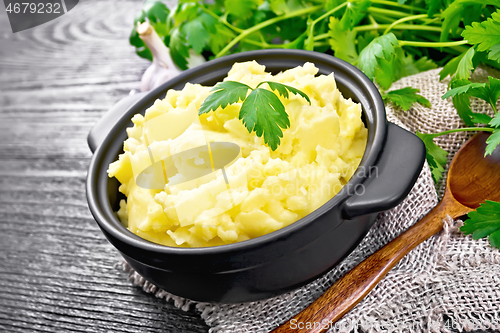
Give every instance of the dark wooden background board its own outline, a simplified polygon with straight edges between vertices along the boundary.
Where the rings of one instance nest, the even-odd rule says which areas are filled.
[[[127,42],[135,13],[142,7],[142,1],[81,1],[75,8],[60,18],[29,30],[13,34],[7,19],[4,4],[0,6],[0,332],[207,332],[208,328],[195,311],[185,312],[174,307],[172,303],[158,299],[127,282],[127,274],[115,265],[121,261],[119,255],[105,239],[91,215],[87,206],[84,187],[87,169],[91,155],[86,142],[87,133],[104,112],[132,89],[139,87],[139,80],[148,63],[135,55],[134,50]]]

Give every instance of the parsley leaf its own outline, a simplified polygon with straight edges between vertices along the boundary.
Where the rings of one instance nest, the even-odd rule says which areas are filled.
[[[461,80],[455,79],[451,82],[451,91],[454,91],[450,95],[452,98],[453,103],[456,109],[458,114],[465,124],[472,127],[473,123],[471,118],[473,114],[471,108],[470,100],[469,96],[464,93],[459,93],[462,91],[458,90],[463,86],[467,86],[471,82],[465,79]],[[467,88],[464,88],[465,92],[471,87]],[[446,94],[441,98],[445,99]]]
[[[184,2],[180,1],[177,5],[174,11],[173,17],[176,26],[181,24],[181,23],[185,21],[189,21],[195,19],[197,16],[198,8],[198,4],[195,2]]]
[[[465,235],[472,234],[472,238],[476,240],[488,236],[491,246],[498,248],[500,248],[500,203],[488,200],[486,202],[481,204],[476,210],[469,213],[468,214],[469,219],[465,220],[463,225],[460,229]]]
[[[483,124],[488,125],[489,123],[492,119],[489,115],[480,113],[473,113],[473,115],[471,117],[473,123],[476,124]]]
[[[485,150],[485,156],[490,155],[491,155],[496,148],[500,143],[500,113],[497,112],[493,118],[489,123],[490,126],[496,128],[493,132],[488,138],[486,142],[487,146]]]
[[[472,60],[473,56],[474,58],[475,51],[473,47],[471,47],[463,56],[458,64],[457,69],[455,76],[458,79],[469,79],[471,75],[471,70],[475,69],[474,68]]]
[[[489,53],[488,54],[488,58],[494,61],[499,62],[500,62],[500,42],[499,44],[493,45],[490,49]]]
[[[444,99],[458,95],[467,93],[470,89],[475,88],[481,87],[485,87],[485,83],[470,83],[462,85],[461,85],[455,88],[448,90],[442,97],[442,99]],[[460,83],[469,82],[468,80],[461,80]]]
[[[168,35],[170,28],[167,19],[170,14],[168,7],[164,3],[159,0],[150,0],[145,2],[143,8],[144,20],[140,20],[142,24],[147,18],[154,29],[160,36],[164,36]],[[137,26],[137,22],[135,22],[135,26]],[[165,38],[162,39],[165,40]]]
[[[264,141],[273,151],[276,150],[283,135],[281,128],[288,128],[290,124],[287,114],[283,105],[277,96],[271,91],[261,88],[257,88],[248,95],[240,110],[239,118],[250,133],[255,131],[257,136],[261,137],[264,136]]]
[[[217,20],[213,26],[215,32],[209,42],[209,47],[211,48],[212,52],[216,54],[222,50],[236,35],[228,28],[221,23],[220,24]]]
[[[267,81],[266,81],[259,83],[258,88],[262,83],[267,83],[271,89],[272,90],[276,90],[281,95],[285,98],[288,98],[289,96],[288,92],[293,93],[291,94],[299,95],[306,99],[310,105],[312,103],[311,102],[309,98],[306,94],[299,90],[293,87],[279,83],[275,82]]]
[[[468,96],[464,95],[457,95],[452,97],[453,104],[455,107],[459,116],[464,122],[467,126],[472,126],[473,124],[472,117],[474,114],[471,109],[470,100]]]
[[[224,2],[225,8],[227,13],[235,16],[240,19],[246,19],[252,16],[253,11],[257,8],[261,1],[255,0],[225,0]]]
[[[292,12],[299,9],[305,8],[305,4],[300,0],[268,0],[270,9],[277,15],[280,15]]]
[[[289,12],[290,11],[285,0],[269,0],[269,5],[271,10],[277,15],[281,15]]]
[[[401,70],[400,66],[398,66],[397,62],[397,58],[393,56],[389,59],[378,59],[378,67],[376,67],[374,71],[375,81],[384,89],[389,89],[393,82],[394,82],[401,77]]]
[[[467,80],[452,80],[452,89],[442,96],[443,100],[449,97],[453,97],[454,104],[462,119],[469,125],[473,124],[468,121],[472,115],[472,111],[470,109],[470,103],[469,98],[472,96],[482,99],[489,103],[495,112],[497,112],[496,103],[500,97],[500,80],[489,76],[489,83],[472,83]],[[467,121],[462,115],[467,115]]]
[[[463,15],[464,7],[461,1],[455,1],[448,6],[445,11],[442,12],[441,17],[444,18],[442,26],[442,31],[439,39],[443,42],[447,40],[450,32],[455,32],[459,26],[461,19]]]
[[[196,53],[200,54],[205,46],[207,45],[210,39],[210,35],[208,31],[207,31],[199,20],[194,20],[192,21],[188,21],[183,27],[183,33],[185,34],[187,41]]]
[[[398,46],[398,41],[396,37],[393,33],[388,33],[388,34],[377,37],[370,42],[360,53],[358,63],[358,67],[371,79],[373,79],[375,74],[375,69],[379,66],[377,59],[379,58],[383,58],[387,59],[391,57],[391,55],[395,53],[395,47]]]
[[[481,23],[477,22],[473,22],[471,26],[466,26],[465,30],[462,32],[462,36],[470,43],[476,46],[478,51],[486,51],[491,50],[492,46],[496,48],[492,51],[490,51],[490,59],[497,58],[498,48],[497,44],[500,44],[500,10],[496,11],[498,12],[493,13],[491,17]]]
[[[471,73],[477,66],[481,62],[485,60],[485,54],[481,52],[476,52],[473,46],[466,51],[449,61],[443,68],[440,72],[440,80],[442,80],[448,76],[460,80],[466,80],[471,77]]]
[[[210,40],[210,36],[216,32],[216,30],[214,26],[216,21],[213,17],[205,13],[202,13],[194,19],[186,22],[183,26],[182,31],[185,35],[188,43],[197,54],[200,54],[203,50],[208,44]]]
[[[424,143],[426,148],[426,156],[433,178],[436,183],[440,180],[444,171],[444,166],[447,162],[448,152],[443,149],[434,143],[433,139],[442,133],[432,134],[427,134],[421,133],[417,131],[416,134]]]
[[[371,43],[374,39],[380,35],[377,30],[373,30],[362,33],[363,32],[357,34],[357,41],[358,51],[362,50]]]
[[[326,11],[329,11],[340,5],[346,1],[343,0],[327,0],[325,6]]]
[[[497,127],[493,132],[488,138],[486,141],[487,145],[485,151],[485,156],[490,155],[491,155],[496,148],[500,143],[500,127]]]
[[[159,0],[154,1],[150,0],[144,3],[143,11],[145,15],[149,20],[151,24],[161,22],[165,22],[170,12],[168,8],[164,3]]]
[[[491,125],[493,127],[499,128],[500,126],[500,113],[496,113],[494,117],[490,120],[489,125]]]
[[[309,97],[303,92],[293,87],[279,83],[270,81],[263,81],[254,89],[247,85],[239,82],[231,81],[224,81],[216,85],[211,91],[212,93],[205,99],[200,108],[198,114],[200,115],[214,111],[220,107],[225,108],[227,105],[236,103],[241,100],[243,102],[239,112],[239,118],[247,129],[249,133],[255,132],[257,136],[264,137],[264,141],[274,152],[277,148],[283,135],[282,129],[290,128],[290,122],[284,106],[278,96],[272,91],[258,87],[266,82],[271,90],[275,90],[285,98],[288,98],[290,93],[301,96],[311,104]],[[248,89],[253,91],[247,96]]]
[[[415,61],[411,55],[405,56],[402,48],[397,49],[397,55],[399,51],[400,52],[404,54],[401,56],[398,56],[402,62],[403,67],[402,68],[402,77],[407,76],[434,69],[438,67],[433,61],[424,56]]]
[[[468,51],[466,51],[454,58],[449,61],[443,68],[439,73],[441,81],[448,76],[453,77],[457,71],[459,65],[462,59]]]
[[[340,22],[341,24],[342,30],[347,30],[351,29],[361,21],[365,16],[368,8],[372,3],[368,0],[359,0],[357,1],[349,1],[347,4],[346,9],[344,13]]]
[[[443,2],[443,0],[425,0],[427,11],[428,16],[431,17],[442,9],[446,8]]]
[[[416,93],[421,90],[408,87],[388,92],[383,92],[382,96],[384,100],[390,100],[394,103],[400,107],[405,111],[408,111],[415,102],[417,102],[426,107],[431,107],[430,102],[424,97]]]
[[[496,105],[497,102],[500,97],[500,80],[489,76],[488,78],[489,82],[475,88],[470,91],[470,95],[484,100],[490,104],[495,112],[497,112]]]
[[[463,25],[466,26],[471,25],[471,23],[477,21],[481,21],[482,19],[486,19],[483,15],[482,11],[483,7],[483,6],[482,2],[481,4],[475,3],[477,4],[467,4],[464,8],[462,19]],[[455,33],[454,31],[454,36],[456,36],[457,30]]]
[[[426,70],[433,69],[437,67],[434,63],[430,61],[425,57],[422,57],[415,62],[412,55],[406,55],[404,50],[400,47],[397,47],[394,54],[388,59],[382,58],[378,59],[379,66],[375,70],[375,81],[384,89],[389,89],[392,83],[403,77],[419,73]]]
[[[329,42],[333,51],[335,56],[350,63],[355,63],[358,59],[358,54],[356,50],[356,33],[351,30],[347,30],[342,29],[340,21],[337,17],[330,17],[329,29],[330,29],[328,33],[330,37]]]
[[[247,95],[248,90],[252,88],[247,85],[239,82],[231,81],[225,81],[217,84],[211,91],[212,92],[204,101],[201,106],[199,110],[199,115],[213,111],[217,110],[218,107],[225,108],[227,105],[236,103],[240,101],[244,101]]]
[[[181,30],[182,26],[178,26],[173,28],[170,34],[170,41],[169,46],[170,52],[172,59],[179,68],[183,70],[187,70],[187,63],[188,65],[187,59],[189,56],[189,49],[187,45],[186,37]]]

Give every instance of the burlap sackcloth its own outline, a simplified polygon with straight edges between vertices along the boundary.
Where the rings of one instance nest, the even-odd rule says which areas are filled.
[[[444,230],[421,244],[408,255],[371,291],[369,295],[332,328],[330,332],[448,332],[452,329],[460,331],[487,329],[500,330],[500,250],[490,247],[487,240],[474,240],[469,236],[465,236],[458,230],[463,221],[444,220]],[[373,227],[358,247],[334,269],[306,286],[281,296],[256,302],[232,305],[197,303],[169,294],[146,281],[127,265],[123,265],[133,283],[142,287],[145,291],[173,301],[175,305],[185,310],[194,305],[211,329],[210,333],[237,332],[267,332],[302,310],[320,295],[342,275],[417,221],[436,205],[444,190],[445,176],[435,187],[429,167],[426,163],[414,187],[406,199],[397,207],[379,215]],[[386,106],[388,120],[413,132],[431,133],[464,126],[450,100],[442,100],[441,96],[446,92],[449,79],[439,82],[439,68],[402,79],[394,84],[390,89],[397,89],[409,86],[420,89],[421,93],[433,104],[431,109],[416,104],[408,113],[390,104]],[[449,152],[449,162],[457,150],[473,133],[462,132],[436,138],[435,142]],[[498,78],[500,73],[491,69],[478,68],[473,75],[472,81],[486,82],[488,74]],[[472,99],[472,107],[475,112],[485,112],[491,115],[493,111],[482,100]]]

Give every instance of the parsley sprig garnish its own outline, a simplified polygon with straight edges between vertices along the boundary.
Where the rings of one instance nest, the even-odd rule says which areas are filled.
[[[382,92],[382,96],[385,101],[390,100],[395,104],[400,107],[405,111],[407,111],[411,108],[413,104],[417,102],[422,105],[427,107],[431,107],[431,103],[424,97],[416,93],[421,90],[409,87],[405,87],[405,88],[394,90],[387,92]]]
[[[224,108],[228,105],[242,101],[239,116],[249,133],[255,132],[258,137],[263,137],[265,142],[273,151],[277,149],[283,136],[282,129],[290,128],[290,123],[288,115],[282,102],[274,92],[259,87],[264,84],[267,84],[271,90],[276,91],[285,98],[289,98],[289,92],[293,94],[302,96],[311,105],[309,97],[303,92],[293,87],[280,83],[269,81],[260,82],[254,89],[246,84],[234,81],[225,81],[219,83],[211,90],[211,94],[204,100],[199,110],[199,115],[205,114],[218,109],[219,107]],[[248,90],[252,91],[247,96]]]

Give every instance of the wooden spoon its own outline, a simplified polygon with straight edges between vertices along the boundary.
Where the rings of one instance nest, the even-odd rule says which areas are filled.
[[[483,157],[489,133],[481,132],[475,135],[465,143],[457,153],[450,166],[446,184],[445,195],[438,205],[418,222],[382,248],[366,259],[341,278],[321,296],[304,310],[271,332],[273,333],[296,332],[324,332],[365,297],[388,272],[407,254],[420,243],[443,229],[443,219],[448,215],[454,219],[466,214],[473,210],[486,200],[500,201],[500,147],[496,149],[491,156]]]

